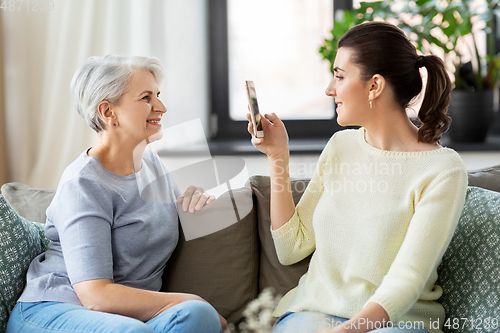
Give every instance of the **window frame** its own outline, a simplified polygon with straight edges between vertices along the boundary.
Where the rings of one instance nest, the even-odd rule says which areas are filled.
[[[230,117],[229,94],[229,70],[228,37],[227,0],[209,0],[208,10],[209,34],[209,38],[210,108],[210,135],[211,139],[229,139],[248,138],[247,125],[247,120],[234,120]],[[332,103],[335,117],[327,119],[283,120],[290,138],[329,138],[336,132],[344,128],[337,123],[336,116],[336,108],[333,98]],[[339,9],[352,8],[352,0],[332,0],[334,3],[334,11]]]

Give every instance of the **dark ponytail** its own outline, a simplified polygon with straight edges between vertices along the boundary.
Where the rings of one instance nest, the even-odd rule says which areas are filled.
[[[438,57],[430,55],[428,56],[421,56],[420,64],[427,69],[428,76],[424,99],[418,114],[418,118],[423,123],[418,132],[418,140],[424,142],[433,143],[439,141],[441,137],[448,129],[452,120],[447,114],[448,107],[450,103],[450,96],[452,89],[452,84],[442,60]]]
[[[376,74],[382,75],[394,91],[395,100],[405,111],[409,104],[422,90],[423,85],[419,67],[426,67],[428,74],[427,85],[422,106],[418,114],[419,120],[423,123],[418,132],[418,140],[427,143],[434,143],[439,141],[441,137],[447,130],[452,120],[446,115],[451,96],[452,84],[443,63],[437,56],[418,56],[415,48],[401,29],[389,23],[376,21],[363,23],[352,28],[339,40],[338,48],[344,47],[349,48],[354,52],[351,61],[361,68],[361,79],[368,80]]]

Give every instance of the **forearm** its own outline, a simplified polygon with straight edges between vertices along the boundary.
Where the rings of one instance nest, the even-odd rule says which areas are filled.
[[[144,290],[113,283],[112,280],[100,279],[98,280],[85,281],[74,285],[75,290],[81,301],[84,306],[92,310],[123,315],[137,319],[145,322],[155,317],[169,308],[177,304],[190,300],[199,300],[203,301],[203,299],[195,295],[176,293],[166,293]]]
[[[270,212],[272,229],[275,230],[279,228],[289,221],[295,212],[295,206],[292,195],[289,171],[289,154],[288,151],[280,156],[269,158],[271,189],[271,199]]]

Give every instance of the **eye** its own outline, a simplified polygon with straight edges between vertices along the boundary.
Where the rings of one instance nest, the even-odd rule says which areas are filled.
[[[145,96],[141,99],[144,100],[148,102],[150,101],[150,96],[148,95]]]
[[[338,75],[335,75],[335,79],[336,77],[339,81],[343,79],[343,77]]]

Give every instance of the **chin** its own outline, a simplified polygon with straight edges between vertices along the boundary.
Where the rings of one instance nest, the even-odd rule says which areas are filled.
[[[337,122],[340,126],[344,127],[349,126],[361,126],[359,121],[355,121],[354,119],[350,119],[338,114],[337,115]]]
[[[343,127],[352,125],[352,124],[344,119],[341,118],[343,117],[337,117],[337,123],[341,126]]]
[[[163,131],[159,130],[159,131],[148,137],[148,140],[147,138],[148,143],[151,143],[159,140],[162,139],[163,135]]]

